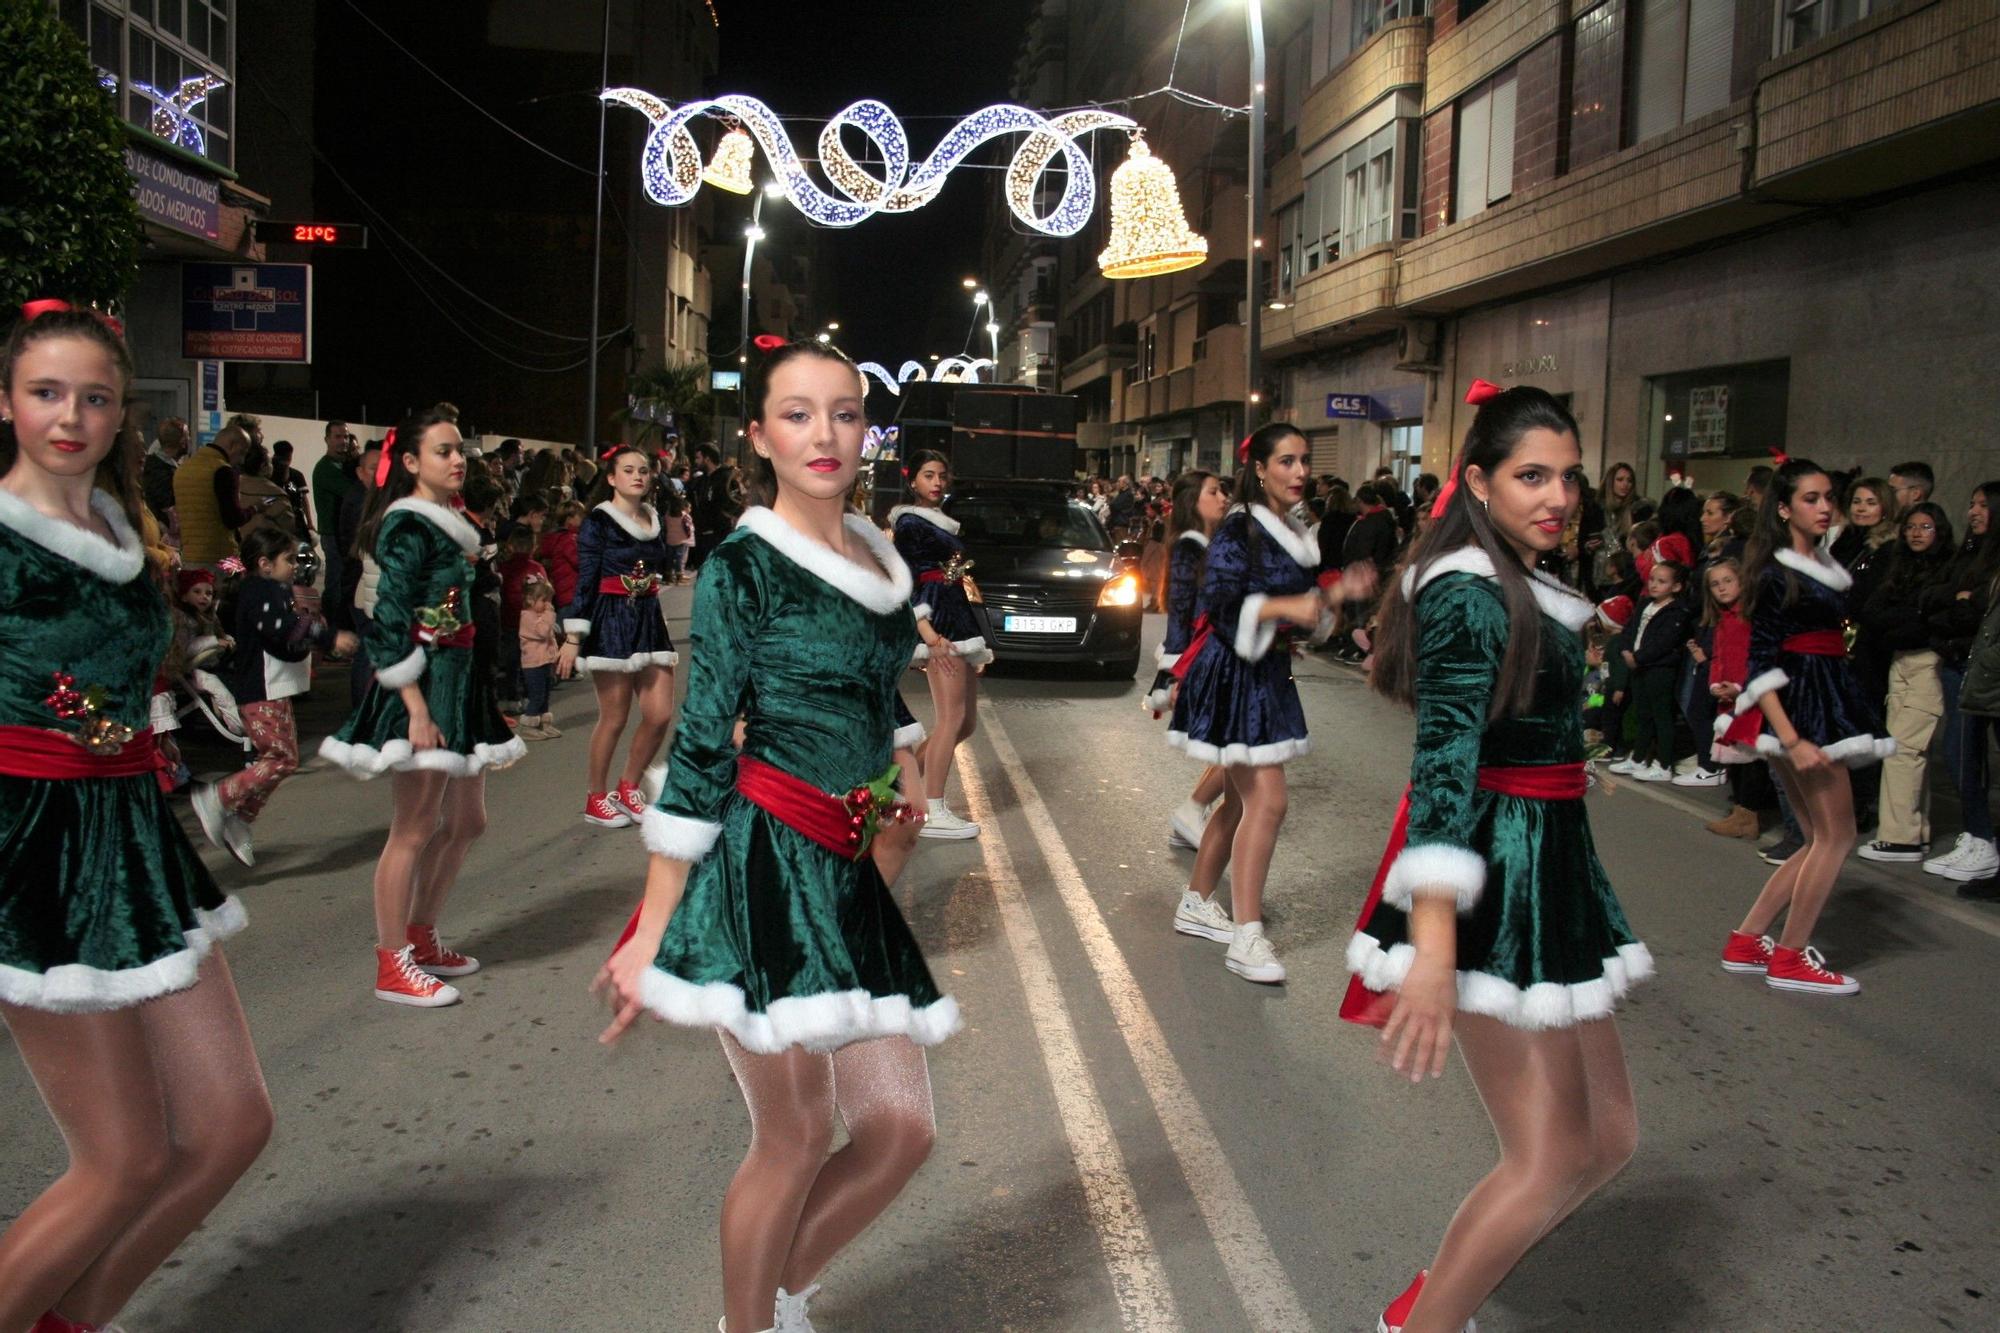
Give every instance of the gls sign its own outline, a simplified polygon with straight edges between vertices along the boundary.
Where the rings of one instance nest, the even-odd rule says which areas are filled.
[[[1325,415],[1330,419],[1369,419],[1371,412],[1371,400],[1368,395],[1331,393],[1326,395]]]

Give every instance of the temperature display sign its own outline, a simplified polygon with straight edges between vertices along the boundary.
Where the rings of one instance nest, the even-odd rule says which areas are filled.
[[[358,224],[271,220],[256,220],[255,229],[256,240],[266,243],[305,245],[317,248],[365,248],[367,244],[367,227]]]

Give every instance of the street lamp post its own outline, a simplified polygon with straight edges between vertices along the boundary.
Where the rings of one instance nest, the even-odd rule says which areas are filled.
[[[765,235],[760,223],[762,206],[766,198],[776,197],[782,189],[773,182],[767,184],[754,195],[752,216],[745,230],[745,251],[740,293],[739,320],[740,338],[738,352],[739,372],[737,418],[737,435],[733,450],[740,465],[746,461],[747,398],[748,354],[752,339],[749,323],[752,269],[756,245]]]
[[[608,105],[601,94],[608,85],[609,42],[611,18],[611,0],[604,1],[602,23],[601,72],[598,104],[600,116],[595,184],[595,218],[592,249],[593,282],[591,296],[586,382],[586,418],[584,424],[583,441],[585,457],[594,459],[597,454],[598,373],[604,198],[606,113]]]
[[[1262,299],[1260,277],[1260,237],[1265,205],[1264,157],[1266,56],[1260,0],[1245,0],[1250,54],[1251,107],[1250,111],[1246,241],[1246,337],[1245,434],[1253,428],[1259,395]]]

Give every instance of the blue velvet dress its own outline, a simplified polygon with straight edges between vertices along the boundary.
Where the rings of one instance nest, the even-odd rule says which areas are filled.
[[[607,500],[586,515],[577,533],[578,574],[575,597],[562,613],[564,633],[582,638],[579,659],[587,670],[632,673],[651,667],[672,667],[679,663],[659,595],[659,578],[669,570],[669,554],[655,510],[645,506],[641,522],[635,523]],[[619,579],[625,588],[609,593],[599,590],[605,579]]]
[[[1210,540],[1201,533],[1190,530],[1179,535],[1169,555],[1166,610],[1167,620],[1165,636],[1156,656],[1158,671],[1142,705],[1157,716],[1172,708],[1173,670],[1193,637],[1193,624],[1201,589],[1201,576]]]
[[[967,594],[964,579],[956,575],[955,568],[966,561],[966,549],[958,534],[960,524],[934,507],[896,506],[889,515],[896,550],[913,573],[912,607],[918,619],[929,619],[937,632],[952,642],[966,664],[975,667],[991,663],[994,655]],[[928,646],[919,644],[914,660],[920,661],[928,656]]]
[[[1316,586],[1318,552],[1304,533],[1263,504],[1251,510],[1233,509],[1211,538],[1197,611],[1207,618],[1210,633],[1181,682],[1167,742],[1200,762],[1256,766],[1280,764],[1309,751],[1309,738],[1291,667],[1290,639],[1296,634],[1325,631],[1332,619],[1324,615],[1316,627],[1293,627],[1256,617],[1266,600],[1309,592]]]
[[[1843,634],[1852,575],[1823,555],[1811,558],[1783,549],[1759,574],[1752,614],[1749,656],[1749,682],[1733,704],[1733,716],[1745,715],[1766,694],[1776,692],[1796,732],[1816,744],[1830,760],[1854,768],[1874,763],[1894,752],[1897,744],[1886,732],[1848,657],[1787,651],[1784,641],[1805,633]],[[1767,721],[1756,739],[1756,757],[1771,758],[1783,755],[1783,748]],[[1726,757],[1739,761],[1753,757],[1738,745]],[[1717,719],[1717,736],[1728,730],[1731,714]]]

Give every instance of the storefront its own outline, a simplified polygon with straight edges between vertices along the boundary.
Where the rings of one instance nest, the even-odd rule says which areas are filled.
[[[1440,393],[1425,423],[1424,458],[1426,469],[1443,477],[1456,462],[1458,449],[1475,411],[1462,400],[1475,377],[1509,388],[1527,383],[1548,390],[1566,405],[1578,421],[1585,472],[1595,484],[1609,463],[1635,457],[1635,443],[1629,436],[1621,442],[1606,424],[1606,372],[1612,310],[1612,280],[1605,280],[1466,315],[1456,321],[1446,342],[1447,361]]]
[[[1405,489],[1425,466],[1422,454],[1422,422],[1430,387],[1425,377],[1395,369],[1395,348],[1383,344],[1299,362],[1284,367],[1285,403],[1283,419],[1301,429],[1312,448],[1314,472],[1341,477],[1354,487],[1371,478],[1378,467],[1390,466]]]

